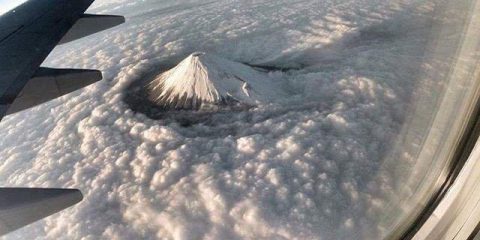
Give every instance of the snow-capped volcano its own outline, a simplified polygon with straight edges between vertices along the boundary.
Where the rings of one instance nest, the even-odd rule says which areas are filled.
[[[200,109],[207,105],[243,104],[248,105],[254,105],[272,101],[277,98],[286,96],[279,83],[272,78],[266,73],[258,71],[246,65],[228,60],[215,55],[198,52],[192,54],[185,59],[172,69],[157,76],[148,84],[147,91],[149,95],[149,99],[158,105],[166,108],[183,109]]]

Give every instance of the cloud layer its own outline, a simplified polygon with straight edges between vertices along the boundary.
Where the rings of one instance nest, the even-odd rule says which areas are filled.
[[[397,180],[394,173],[384,171],[381,166],[401,126],[416,83],[415,76],[425,51],[425,37],[429,30],[431,6],[423,1],[357,1],[138,1],[125,5],[123,0],[97,1],[91,12],[127,13],[127,23],[113,30],[56,48],[45,64],[54,67],[98,68],[104,71],[105,81],[25,112],[8,117],[0,125],[0,152],[6,158],[0,165],[0,183],[7,186],[74,187],[82,190],[86,199],[75,207],[12,234],[10,238],[47,239],[363,239],[374,239],[387,233],[390,226],[379,219],[396,190]],[[249,111],[215,114],[187,126],[171,119],[153,120],[131,111],[122,99],[130,84],[166,65],[171,65],[194,51],[211,52],[231,60],[271,66],[301,68],[285,72],[272,72],[270,77],[287,79],[290,92],[284,103],[262,105]],[[398,162],[408,170],[413,162]]]

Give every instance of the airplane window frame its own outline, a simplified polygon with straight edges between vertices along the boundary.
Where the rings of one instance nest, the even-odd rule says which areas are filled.
[[[455,79],[451,79],[446,91],[458,91],[453,87],[451,87],[452,83],[461,85],[465,88],[462,84],[468,83],[466,78],[471,79],[467,88],[474,90],[469,91],[470,97],[466,97],[467,102],[458,108],[464,108],[460,113],[466,114],[457,118],[463,120],[454,123],[459,131],[454,140],[451,135],[446,135],[453,144],[446,147],[453,147],[451,150],[451,157],[446,158],[443,163],[446,165],[438,174],[437,183],[430,184],[434,189],[429,197],[423,202],[418,203],[424,208],[418,211],[412,211],[409,216],[405,217],[395,230],[388,235],[386,239],[413,239],[426,224],[429,219],[433,217],[433,213],[442,203],[462,173],[468,161],[476,160],[471,158],[476,157],[475,152],[475,147],[480,145],[480,61],[477,57],[469,59],[464,53],[470,54],[473,51],[477,51],[480,47],[480,34],[472,29],[477,29],[480,24],[480,14],[476,10],[480,9],[480,1],[471,1],[471,7],[465,15],[462,38],[458,48],[455,65],[451,76],[464,82],[456,83]],[[454,71],[459,70],[465,66],[470,66],[471,71],[467,74],[463,73],[456,77]],[[446,98],[443,95],[443,101],[454,103],[455,99]],[[480,222],[479,225],[471,235],[474,236],[476,232],[480,231]],[[452,129],[442,130],[444,132],[452,132]],[[439,105],[440,110],[444,103]],[[439,124],[441,127],[446,125]],[[432,122],[431,125],[436,124]]]
[[[460,172],[464,168],[467,161],[472,154],[473,151],[476,144],[480,142],[480,96],[477,96],[476,105],[471,117],[468,122],[467,127],[454,154],[453,160],[449,164],[448,173],[446,180],[440,188],[435,193],[418,216],[412,223],[410,227],[397,239],[412,239],[424,225],[438,207],[449,191],[459,176]],[[480,223],[476,230],[480,232]],[[476,81],[480,83],[480,78]]]

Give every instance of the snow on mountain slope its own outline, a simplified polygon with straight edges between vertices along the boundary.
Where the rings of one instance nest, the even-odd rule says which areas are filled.
[[[148,97],[158,105],[166,108],[183,109],[199,109],[206,105],[243,104],[251,106],[287,97],[277,79],[272,79],[265,73],[260,72],[243,64],[237,63],[212,55],[199,52],[191,54],[174,68],[162,74],[149,83],[147,87]]]
[[[432,18],[436,1],[335,0],[221,1],[97,0],[97,10],[103,12],[127,13],[127,23],[115,29],[58,47],[44,65],[55,67],[97,68],[104,71],[105,81],[25,112],[5,118],[0,124],[0,155],[6,157],[0,164],[0,184],[4,186],[67,187],[80,188],[86,197],[81,204],[10,235],[10,239],[376,239],[388,234],[392,226],[383,213],[400,206],[390,204],[402,182],[398,172],[381,167],[407,112],[407,105],[415,94],[418,72],[425,67],[423,60],[432,22],[442,20]],[[277,74],[285,79],[287,94],[280,105],[260,103],[247,111],[212,114],[210,119],[187,127],[174,121],[154,120],[130,110],[122,100],[129,86],[160,67],[178,63],[194,51],[204,51],[235,62],[304,68]],[[406,172],[415,164],[413,160],[399,158],[396,164]],[[272,96],[261,85],[263,96]],[[230,87],[214,85],[216,90]]]

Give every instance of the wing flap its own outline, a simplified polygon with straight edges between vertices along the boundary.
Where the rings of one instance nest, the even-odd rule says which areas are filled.
[[[112,28],[125,22],[125,18],[123,16],[109,15],[101,15],[83,14],[72,27],[65,35],[59,43],[62,44],[70,42],[93,34],[107,29]]]
[[[98,70],[64,69],[40,68],[32,79],[29,80],[21,92],[13,101],[7,111],[7,115],[15,113],[46,102],[80,89],[99,81],[102,79],[102,73]]]

